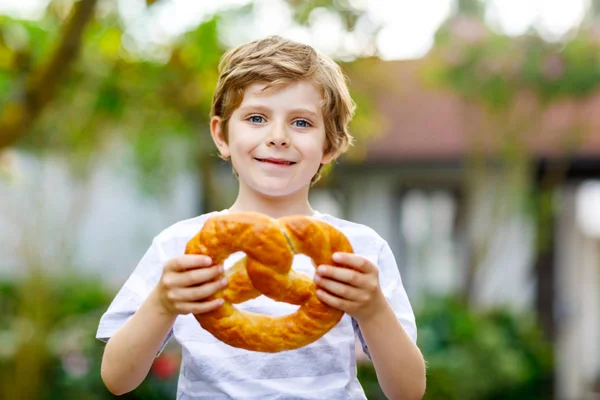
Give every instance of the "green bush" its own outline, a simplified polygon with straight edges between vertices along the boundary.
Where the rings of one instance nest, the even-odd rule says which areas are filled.
[[[94,338],[99,319],[111,300],[113,293],[93,279],[71,278],[18,282],[0,282],[0,336],[2,340],[0,351],[0,398],[34,398],[38,400],[100,400],[116,398],[105,387],[99,374],[104,344]],[[135,391],[117,398],[135,400],[155,400],[170,399],[174,398],[179,361],[179,351],[168,347],[156,360],[148,377]],[[23,387],[27,387],[30,378],[33,383],[37,382],[42,389],[22,395]],[[36,366],[37,378],[33,380],[29,373],[32,365]],[[21,338],[26,331],[34,332],[26,340]],[[23,329],[23,325],[28,325],[32,329]]]
[[[552,398],[551,384],[553,367],[551,346],[544,338],[532,316],[517,314],[504,309],[500,309],[479,313],[472,311],[454,299],[433,297],[424,301],[425,307],[417,311],[419,334],[418,343],[427,363],[427,391],[425,399],[463,400],[498,400],[502,399],[521,400],[540,400]],[[359,370],[359,375],[370,399],[384,399],[377,384],[372,365],[363,363]]]
[[[551,399],[552,356],[550,345],[544,340],[532,317],[512,313],[507,310],[495,310],[482,313],[473,312],[452,298],[431,298],[423,302],[426,306],[417,311],[419,330],[419,345],[427,361],[428,387],[425,399],[463,400],[538,399]],[[17,357],[37,355],[40,379],[36,382],[44,388],[36,398],[40,400],[101,400],[114,398],[103,385],[100,376],[100,364],[104,345],[94,338],[98,321],[114,294],[93,280],[76,278],[68,280],[40,281],[36,290],[23,284],[0,283],[0,382],[12,383]],[[178,346],[170,346],[157,358],[147,379],[134,391],[118,398],[153,400],[172,399],[175,393],[180,359]],[[23,320],[38,318],[30,324],[39,324],[44,318],[28,315],[22,303],[25,292],[27,300],[38,295],[51,315],[46,331],[37,338],[21,341]],[[371,363],[360,363],[358,375],[369,399],[385,399]],[[24,374],[26,379],[31,379],[27,368]]]

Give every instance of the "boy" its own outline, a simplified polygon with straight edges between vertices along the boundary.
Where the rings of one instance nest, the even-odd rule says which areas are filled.
[[[145,378],[154,359],[172,334],[181,345],[183,356],[177,399],[364,399],[365,395],[356,377],[355,334],[360,340],[365,352],[373,361],[381,387],[390,399],[421,399],[425,389],[425,365],[416,343],[416,328],[413,312],[402,283],[394,257],[387,243],[371,229],[313,210],[308,201],[309,186],[318,178],[320,169],[344,152],[352,141],[347,126],[355,110],[341,68],[331,60],[308,46],[278,37],[271,37],[238,47],[223,57],[211,112],[211,134],[222,158],[230,160],[239,181],[238,197],[230,207],[176,223],[159,234],[101,319],[96,337],[107,342],[102,363],[102,377],[108,389],[115,394],[123,394],[136,388]],[[319,340],[300,349],[271,354],[247,351],[226,345],[202,329],[192,314],[207,313],[221,306],[220,299],[203,300],[228,284],[214,279],[223,270],[204,255],[184,255],[185,245],[200,229],[207,218],[220,214],[255,210],[275,218],[295,214],[311,216],[331,224],[346,235],[354,248],[354,254],[339,253],[334,256],[335,262],[348,268],[321,265],[316,269],[307,259],[297,258],[293,268],[314,276],[320,300],[345,312],[341,322]],[[296,307],[261,296],[236,306],[244,310],[273,315],[290,314]],[[240,258],[234,255],[225,264],[225,269]]]

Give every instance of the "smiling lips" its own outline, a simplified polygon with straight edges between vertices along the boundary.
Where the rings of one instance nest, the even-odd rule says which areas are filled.
[[[271,164],[285,166],[290,166],[296,164],[296,162],[278,158],[254,158],[259,162]]]

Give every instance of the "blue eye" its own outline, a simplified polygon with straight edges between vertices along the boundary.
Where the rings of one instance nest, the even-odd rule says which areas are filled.
[[[259,124],[263,122],[264,122],[264,118],[261,116],[257,115],[253,115],[249,117],[248,120],[253,123]]]
[[[301,120],[298,120],[294,121],[294,125],[295,123],[297,127],[306,128],[312,126],[308,121],[300,119]]]

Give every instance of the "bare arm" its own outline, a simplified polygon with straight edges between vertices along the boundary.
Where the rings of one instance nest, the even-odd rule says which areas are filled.
[[[159,283],[132,317],[111,337],[106,346],[102,360],[101,373],[103,381],[110,392],[119,395],[132,391],[140,385],[147,375],[157,353],[175,321],[179,314],[199,314],[211,311],[223,304],[221,299],[202,301],[224,286],[227,282],[215,280],[223,272],[222,267],[211,266],[212,261],[206,256],[186,255],[169,260],[166,264]]]
[[[176,315],[167,313],[159,302],[157,294],[154,290],[138,310],[109,340],[104,351],[101,368],[101,376],[106,386],[112,394],[120,395],[135,389],[145,379],[157,353],[176,319]]]
[[[338,266],[323,265],[318,267],[315,281],[319,287],[317,294],[323,302],[344,311],[356,319],[369,349],[381,388],[389,399],[416,400],[424,397],[426,378],[424,360],[418,348],[406,333],[384,295],[378,282],[378,267],[367,259],[356,254],[336,253],[333,257]]]
[[[425,393],[426,379],[425,363],[420,351],[404,330],[391,308],[384,299],[384,304],[379,312],[358,322],[367,346],[377,374],[378,380],[386,396],[391,399],[421,399]]]

